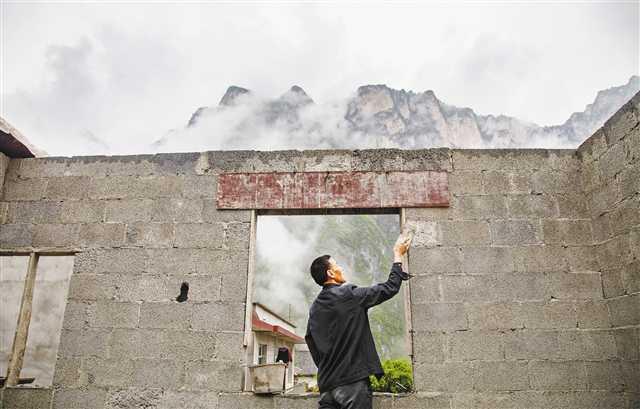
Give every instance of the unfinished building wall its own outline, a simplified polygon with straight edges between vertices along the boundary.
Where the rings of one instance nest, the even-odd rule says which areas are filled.
[[[591,383],[596,387],[628,392],[635,402],[640,402],[640,127],[638,123],[640,116],[640,95],[636,96],[624,106],[597,132],[578,149],[584,167],[585,183],[593,226],[595,250],[601,270],[604,294],[604,301],[608,314],[602,314],[602,326],[610,329],[615,339],[616,355],[609,361],[587,363]]]
[[[628,363],[630,377],[637,373],[638,314],[632,309],[639,296],[608,293],[608,277],[603,291],[601,272],[608,274],[616,246],[606,244],[627,236],[628,264],[637,256],[637,228],[617,232],[615,238],[602,240],[591,202],[609,182],[593,188],[583,170],[583,158],[574,151],[534,150],[497,150],[485,151],[436,149],[410,151],[388,150],[343,151],[217,152],[111,157],[12,159],[0,203],[7,211],[0,233],[1,251],[26,251],[36,249],[76,251],[52,389],[46,391],[11,387],[3,392],[4,407],[89,408],[179,407],[202,408],[315,408],[317,397],[260,397],[242,392],[243,338],[251,216],[249,210],[217,210],[215,202],[217,176],[222,172],[389,171],[444,170],[449,172],[450,207],[438,209],[405,209],[405,218],[419,225],[414,248],[410,250],[408,270],[417,275],[411,282],[414,370],[417,393],[407,396],[376,396],[377,408],[630,408],[636,398],[630,386],[611,382],[610,362]],[[189,300],[181,304],[175,301],[183,281],[190,283]],[[630,170],[639,168],[637,160],[625,162]]]

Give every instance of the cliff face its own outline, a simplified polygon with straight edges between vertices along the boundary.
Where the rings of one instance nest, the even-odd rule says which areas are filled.
[[[280,142],[277,148],[352,148],[375,147],[425,148],[434,147],[495,148],[530,147],[574,147],[588,137],[640,89],[640,77],[632,76],[626,84],[599,91],[593,103],[587,105],[584,111],[572,114],[562,125],[543,126],[504,115],[479,115],[471,108],[449,105],[442,101],[430,90],[420,93],[389,88],[385,85],[367,85],[359,87],[353,97],[336,105],[316,105],[301,87],[295,86],[276,99],[260,100],[245,88],[231,85],[216,107],[202,107],[195,111],[186,128],[194,128],[212,126],[216,129],[216,146],[225,149],[264,149],[265,146],[251,146],[263,135]],[[216,121],[225,123],[220,133],[220,124],[214,125]],[[156,144],[162,147],[162,140]]]

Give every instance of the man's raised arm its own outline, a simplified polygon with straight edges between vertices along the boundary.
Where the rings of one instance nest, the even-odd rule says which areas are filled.
[[[365,308],[369,308],[379,304],[391,298],[398,293],[403,280],[408,280],[411,276],[402,270],[402,260],[409,248],[411,240],[411,236],[401,235],[396,242],[393,249],[394,255],[394,261],[388,278],[386,282],[367,287],[354,287],[353,292],[354,296],[358,299],[361,306]]]

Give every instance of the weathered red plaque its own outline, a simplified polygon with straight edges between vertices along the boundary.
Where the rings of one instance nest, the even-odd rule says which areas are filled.
[[[217,190],[217,207],[223,209],[312,209],[345,208],[445,207],[449,205],[448,174],[443,171],[398,171],[394,172],[312,172],[290,173],[228,173],[219,175]]]

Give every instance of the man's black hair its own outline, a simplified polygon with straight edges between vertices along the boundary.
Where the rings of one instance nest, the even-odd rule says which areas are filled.
[[[330,267],[329,259],[332,257],[329,255],[322,255],[314,260],[311,265],[310,270],[311,275],[316,283],[321,286],[326,282],[328,278],[327,271]]]

